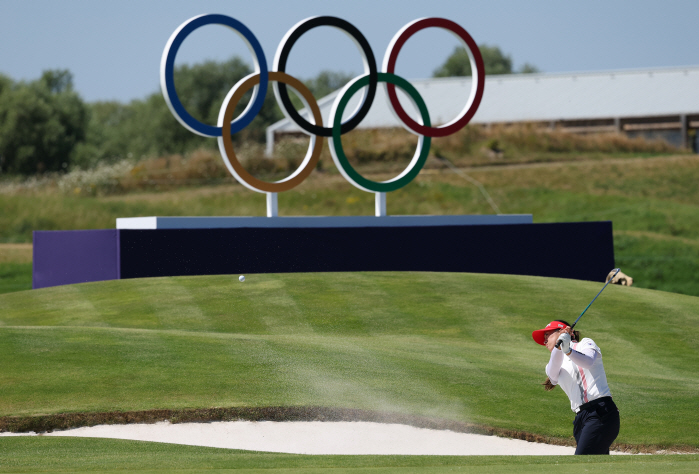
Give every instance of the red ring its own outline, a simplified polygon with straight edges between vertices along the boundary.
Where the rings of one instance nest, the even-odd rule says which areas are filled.
[[[483,95],[485,74],[483,60],[479,50],[475,42],[468,32],[459,25],[449,20],[441,18],[425,18],[408,25],[392,43],[390,53],[384,64],[384,72],[394,73],[397,56],[405,42],[414,34],[423,29],[431,27],[439,27],[450,31],[462,39],[473,54],[476,64],[477,80],[475,97],[471,105],[459,119],[448,125],[441,127],[430,127],[419,124],[408,115],[402,107],[396,93],[395,84],[386,84],[387,93],[394,111],[407,127],[418,134],[430,137],[443,137],[453,134],[467,125],[479,107]]]

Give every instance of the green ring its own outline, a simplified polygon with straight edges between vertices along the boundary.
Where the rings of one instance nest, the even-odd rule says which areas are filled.
[[[352,96],[362,88],[369,85],[370,76],[366,75],[359,79],[350,86],[340,98],[336,110],[333,122],[331,146],[335,153],[336,162],[357,186],[372,192],[381,193],[391,192],[397,190],[411,182],[419,174],[427,159],[431,144],[431,137],[422,137],[423,142],[419,157],[402,177],[384,182],[377,182],[365,178],[356,171],[349,162],[342,147],[341,136],[341,121],[344,110]],[[418,91],[406,80],[392,73],[378,73],[378,82],[391,83],[405,91],[417,105],[422,117],[425,126],[431,126],[428,109]]]

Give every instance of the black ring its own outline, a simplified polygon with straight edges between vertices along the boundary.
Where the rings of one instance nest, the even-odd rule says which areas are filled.
[[[354,38],[363,51],[369,66],[369,81],[368,90],[363,103],[355,115],[349,120],[341,125],[341,133],[344,134],[356,128],[369,111],[374,99],[378,82],[378,72],[374,55],[369,43],[360,31],[350,23],[340,18],[329,16],[320,16],[311,18],[303,22],[289,34],[287,39],[278,55],[276,68],[277,72],[285,72],[287,59],[292,47],[299,38],[309,30],[318,26],[331,26],[342,30]],[[291,101],[285,83],[275,83],[282,105],[287,113],[289,118],[304,130],[317,136],[332,137],[332,127],[323,127],[312,124],[303,118],[296,110]]]

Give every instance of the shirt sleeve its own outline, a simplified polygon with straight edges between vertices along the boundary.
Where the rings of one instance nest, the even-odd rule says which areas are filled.
[[[557,385],[560,372],[563,360],[563,352],[555,348],[551,353],[550,359],[546,367],[546,373],[550,380],[553,385]]]
[[[584,369],[590,369],[595,361],[598,355],[598,353],[595,349],[594,343],[590,344],[578,344],[574,350],[573,348],[568,356],[574,364]]]

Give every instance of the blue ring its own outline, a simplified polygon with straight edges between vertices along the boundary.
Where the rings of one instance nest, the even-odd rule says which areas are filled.
[[[244,24],[228,16],[217,14],[209,14],[189,19],[173,39],[167,51],[164,76],[166,90],[162,91],[166,94],[175,115],[191,129],[204,136],[217,137],[222,135],[222,128],[215,126],[204,124],[190,115],[182,104],[176,92],[174,81],[174,64],[176,55],[181,44],[188,35],[199,27],[211,24],[218,24],[227,26],[238,32],[253,48],[259,67],[260,81],[257,95],[253,103],[244,114],[231,123],[231,134],[238,132],[251,123],[263,106],[268,86],[268,70],[265,55],[259,42],[255,36]]]

